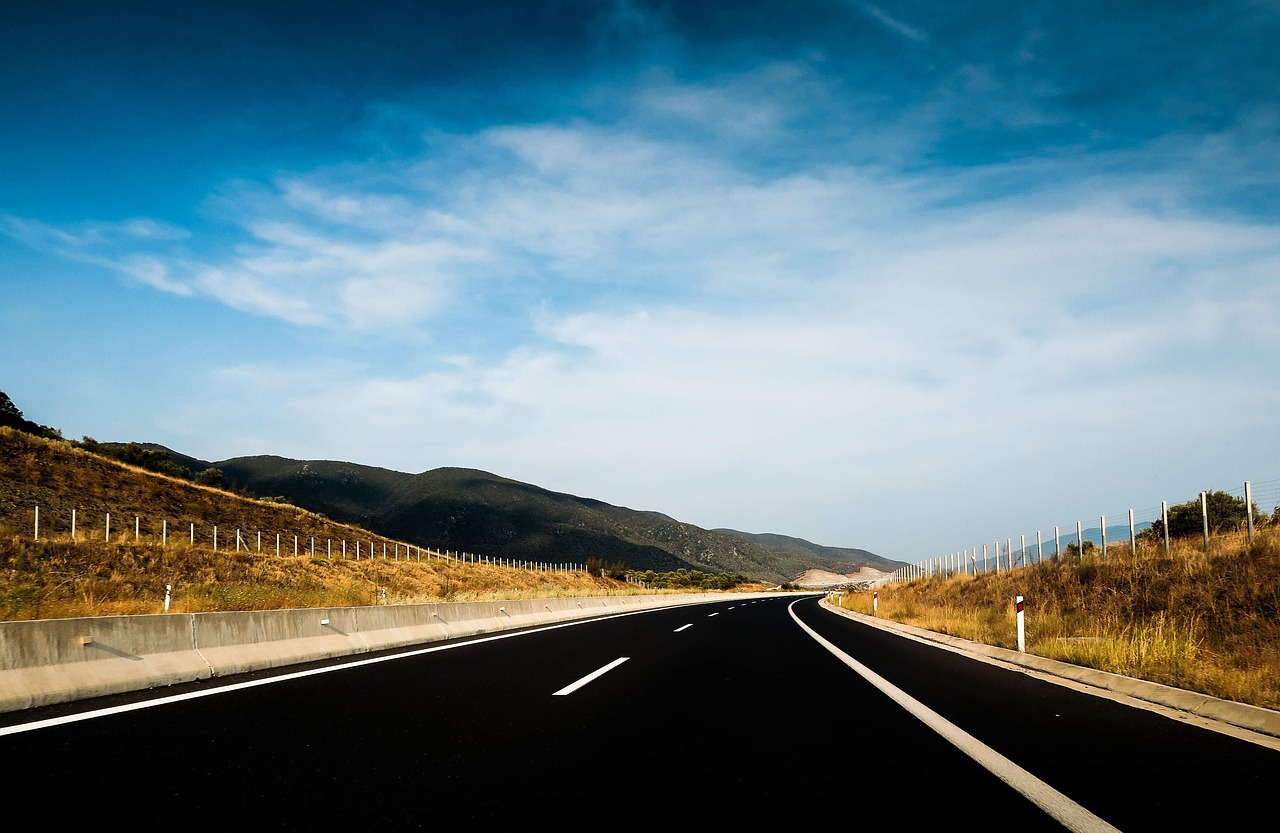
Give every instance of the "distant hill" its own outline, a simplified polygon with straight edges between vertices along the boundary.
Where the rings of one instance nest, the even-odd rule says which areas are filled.
[[[347,462],[295,460],[276,456],[239,457],[215,462],[204,461],[154,443],[101,443],[88,437],[68,444],[181,480],[188,471],[199,484],[218,485],[267,499],[277,499],[341,523],[349,523],[390,538],[430,547],[526,561],[584,563],[593,557],[609,565],[624,564],[629,570],[663,572],[687,569],[781,583],[817,573],[836,576],[857,573],[863,568],[890,571],[904,565],[858,549],[826,547],[788,536],[701,529],[659,512],[634,510],[546,489],[475,469],[439,468],[415,475]],[[60,431],[27,421],[6,394],[0,391],[0,425],[48,439],[60,439]],[[104,481],[81,486],[105,491],[97,503],[110,512],[109,484]],[[146,499],[151,505],[173,502],[185,488],[175,485],[173,499],[157,493]],[[0,523],[20,505],[0,495]],[[42,487],[22,498],[50,501],[57,493]],[[39,481],[63,475],[41,470]],[[23,484],[10,495],[15,498],[33,484]],[[205,477],[217,469],[223,479]]]
[[[706,530],[653,511],[639,511],[545,489],[475,469],[441,468],[414,474],[345,462],[297,460],[275,456],[254,456],[207,462],[165,449],[174,461],[195,472],[214,467],[223,472],[229,485],[245,488],[262,497],[281,497],[294,505],[398,539],[438,547],[516,559],[583,562],[593,556],[609,564],[621,562],[631,569],[664,572],[685,569],[738,574],[779,583],[790,581],[812,569],[851,574],[863,565],[889,571],[903,565],[862,550],[824,547],[783,536],[756,536],[725,530]],[[164,449],[154,444],[142,444],[149,449]]]
[[[742,538],[781,552],[794,552],[807,553],[822,559],[830,565],[826,568],[839,573],[856,572],[861,567],[868,567],[887,572],[891,572],[901,567],[904,563],[882,557],[862,549],[824,546],[806,540],[773,533],[756,534],[721,528],[714,531]]]

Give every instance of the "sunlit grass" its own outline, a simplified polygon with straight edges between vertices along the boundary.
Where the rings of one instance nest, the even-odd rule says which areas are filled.
[[[8,620],[161,613],[168,590],[170,613],[240,610],[255,610],[535,598],[643,594],[649,592],[635,585],[579,571],[550,572],[480,564],[449,562],[435,558],[396,561],[380,558],[346,559],[213,550],[184,543],[166,547],[154,542],[88,542],[58,538],[35,541],[12,537],[0,539],[0,619]]]
[[[872,591],[845,594],[843,606],[870,615],[876,603],[878,617],[1009,649],[1017,649],[1015,597],[1023,595],[1026,649],[1029,653],[1271,708],[1280,708],[1280,529],[1260,529],[1251,545],[1243,533],[1216,536],[1206,552],[1200,540],[1175,541],[1168,555],[1161,544],[1140,545],[1134,553],[1126,542],[1079,561],[1059,561],[977,576],[931,577],[879,588],[877,601]]]

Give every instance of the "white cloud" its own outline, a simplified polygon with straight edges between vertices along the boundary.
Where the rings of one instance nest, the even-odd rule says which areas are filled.
[[[390,375],[363,366],[335,374],[271,373],[268,387],[283,397],[296,447],[394,467],[475,466],[556,489],[676,514],[695,523],[823,536],[788,524],[803,514],[790,502],[829,504],[826,543],[871,546],[854,537],[858,512],[875,511],[901,529],[896,546],[908,546],[921,489],[954,494],[955,510],[1003,515],[1036,499],[1035,489],[1006,489],[1030,472],[1037,483],[1060,467],[1108,468],[1117,446],[1140,458],[1179,448],[1190,432],[1221,430],[1215,412],[1187,410],[1188,399],[1231,398],[1234,421],[1249,431],[1264,425],[1278,397],[1264,388],[1242,396],[1220,362],[1243,344],[1258,351],[1257,367],[1277,345],[1278,291],[1259,277],[1274,264],[1274,244],[1264,228],[1184,219],[1165,228],[1144,215],[1109,203],[1106,209],[1019,217],[1002,205],[971,216],[961,236],[948,223],[888,236],[862,269],[799,288],[789,305],[720,310],[713,305],[630,305],[629,310],[538,310],[537,337],[491,362],[463,356],[421,374]],[[1248,262],[1241,283],[1223,285],[1207,257]],[[1149,281],[1180,257],[1174,293]],[[907,234],[916,252],[897,255]],[[990,508],[994,494],[1009,507]]]
[[[4,232],[169,292],[197,294],[263,317],[354,332],[430,326],[440,331],[429,351],[405,337],[392,365],[333,345],[331,358],[238,366],[221,375],[170,427],[186,437],[222,436],[227,455],[265,452],[349,460],[413,470],[443,465],[475,466],[551,488],[673,514],[699,524],[783,532],[910,557],[921,515],[932,512],[966,538],[985,519],[1032,511],[1040,486],[1072,468],[1089,470],[1102,503],[1113,467],[1127,470],[1175,448],[1202,465],[1205,452],[1186,448],[1188,433],[1220,430],[1219,415],[1199,403],[1228,403],[1243,435],[1264,429],[1278,403],[1269,359],[1280,341],[1280,247],[1274,226],[1191,212],[1175,175],[1076,175],[1069,159],[953,172],[907,173],[845,165],[748,167],[726,128],[705,145],[652,129],[655,113],[707,124],[723,113],[744,123],[743,145],[791,131],[795,102],[750,99],[760,79],[683,87],[667,79],[617,122],[505,125],[440,143],[437,158],[366,163],[283,178],[255,196],[233,195],[227,216],[243,233],[228,249],[141,220],[63,228],[7,217]],[[873,512],[898,539],[859,540],[859,518]],[[921,494],[951,495],[952,507],[920,506]],[[795,526],[816,505],[826,519],[815,529]],[[248,391],[269,408],[228,408]],[[1037,186],[1001,191],[1005,179]]]

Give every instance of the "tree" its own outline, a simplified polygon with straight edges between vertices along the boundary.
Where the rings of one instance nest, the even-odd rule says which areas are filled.
[[[53,428],[35,423],[25,418],[22,412],[3,391],[0,391],[0,426],[9,427],[19,431],[51,439],[61,439],[61,431]]]
[[[1247,526],[1248,508],[1244,500],[1224,491],[1218,490],[1205,493],[1205,508],[1207,512],[1210,533],[1239,530]],[[1170,538],[1204,535],[1204,511],[1201,504],[1201,498],[1197,498],[1168,508],[1168,524]],[[1160,518],[1148,529],[1151,539],[1162,540],[1164,535],[1164,521]],[[1253,511],[1255,517],[1260,517],[1255,504]]]
[[[195,482],[199,484],[216,488],[223,488],[226,484],[226,479],[224,473],[219,469],[211,467],[204,470],[195,477]]]
[[[0,390],[0,418],[1,424],[8,424],[12,421],[20,422],[25,421],[22,413],[11,400],[9,396]]]

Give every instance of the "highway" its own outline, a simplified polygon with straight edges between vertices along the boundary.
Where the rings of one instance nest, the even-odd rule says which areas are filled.
[[[1273,830],[1280,822],[1280,752],[1275,738],[1255,742],[1144,708],[1083,692],[897,635],[821,609],[818,596],[719,601],[429,645],[414,649],[0,716],[3,787],[12,818],[31,807],[43,824],[77,828],[115,823],[150,827],[336,830],[342,826],[423,829],[464,821],[509,826],[545,822],[577,829],[744,822],[919,829],[945,824],[960,829],[1175,831],[1243,822]]]

